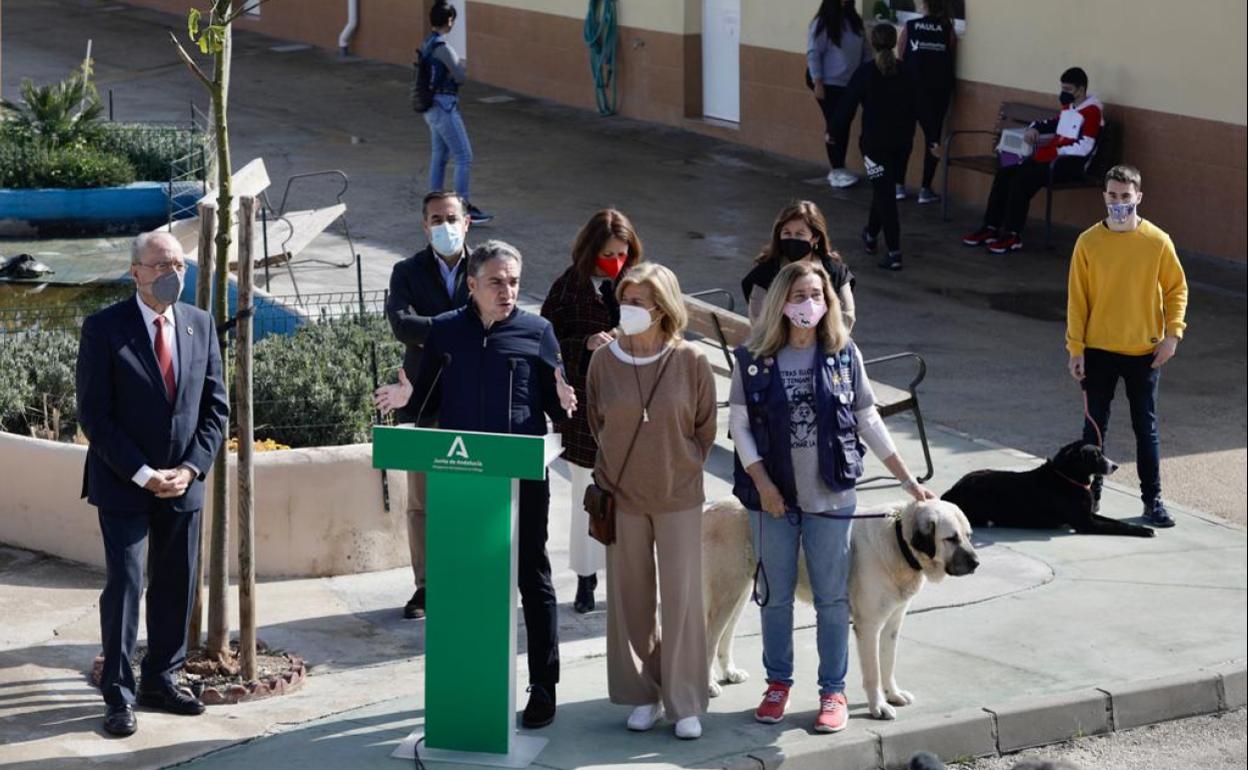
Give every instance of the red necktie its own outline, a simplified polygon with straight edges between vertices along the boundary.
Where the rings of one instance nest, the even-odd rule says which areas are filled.
[[[154,346],[157,363],[166,386],[168,398],[172,403],[176,393],[176,386],[171,353],[163,333],[163,326],[166,319],[162,316],[157,316],[154,321],[157,328]]]

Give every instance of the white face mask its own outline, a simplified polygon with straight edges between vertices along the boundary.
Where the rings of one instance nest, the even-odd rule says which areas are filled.
[[[621,305],[620,310],[620,328],[623,333],[630,336],[642,333],[649,329],[653,323],[649,309],[631,305]]]
[[[438,254],[448,257],[458,255],[463,248],[464,240],[464,232],[461,224],[457,223],[446,222],[432,227],[430,231],[431,245]]]

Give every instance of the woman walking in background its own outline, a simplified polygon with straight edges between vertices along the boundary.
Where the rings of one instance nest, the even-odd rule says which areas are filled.
[[[615,542],[607,547],[608,596],[607,649],[609,700],[634,707],[626,723],[629,730],[648,731],[666,714],[675,721],[676,737],[694,740],[702,735],[700,717],[707,709],[709,680],[701,569],[701,519],[704,500],[703,469],[716,433],[716,395],[712,372],[706,354],[681,338],[688,321],[677,277],[666,267],[644,262],[621,277],[615,293],[620,303],[620,337],[594,351],[588,372],[586,412],[599,446],[594,472],[595,482],[615,498]]]
[[[586,378],[593,351],[615,339],[620,313],[614,287],[620,276],[643,259],[642,245],[629,219],[616,209],[604,209],[595,213],[578,232],[572,248],[572,263],[551,286],[540,312],[551,322],[560,346],[568,383],[575,389],[579,403],[586,404]],[[579,614],[594,610],[598,571],[605,569],[605,553],[602,545],[588,536],[588,519],[583,503],[598,449],[586,418],[587,409],[580,409],[567,421],[556,428],[563,438],[564,456],[570,470],[572,491],[569,542],[569,567],[578,575],[578,585],[573,607]]]
[[[894,50],[897,42],[896,29],[889,23],[880,23],[872,28],[870,38],[875,54],[874,59],[861,65],[850,80],[837,111],[836,123],[847,131],[858,103],[863,106],[860,146],[873,194],[868,222],[861,235],[867,254],[876,253],[879,233],[883,231],[888,254],[877,263],[880,267],[896,271],[902,269],[900,230],[895,189],[904,172],[904,166],[912,145],[915,126],[913,87],[910,80],[901,74]]]
[[[834,120],[847,84],[860,63],[870,58],[870,54],[864,42],[864,25],[854,6],[853,0],[823,0],[809,26],[807,50],[807,81],[813,92],[825,121],[825,145],[830,168],[827,179],[830,185],[836,188],[850,187],[858,181],[858,177],[845,168],[849,131],[849,122],[839,127]]]
[[[956,33],[948,11],[947,0],[920,0],[917,4],[924,16],[906,22],[900,34],[897,55],[902,64],[903,74],[910,78],[915,89],[916,114],[924,135],[925,145],[922,181],[917,200],[921,204],[937,202],[941,197],[931,189],[939,158],[931,149],[941,145],[943,126],[955,85]],[[896,200],[905,200],[904,176],[909,156],[901,167],[901,175],[896,188]]]

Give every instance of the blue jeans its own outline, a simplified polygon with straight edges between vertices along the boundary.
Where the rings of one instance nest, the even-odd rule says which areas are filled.
[[[819,657],[818,682],[820,694],[843,693],[848,664],[850,537],[852,521],[807,514],[776,517],[764,512],[750,511],[750,518],[754,547],[762,563],[766,578],[766,604],[760,608],[763,645],[763,664],[768,681],[793,685],[793,601],[798,572],[799,543],[805,556],[816,610],[816,640]],[[855,510],[853,506],[830,512],[838,515],[851,515]]]
[[[1131,356],[1090,348],[1085,350],[1085,377],[1083,385],[1087,395],[1088,411],[1104,436],[1107,432],[1111,405],[1119,378],[1123,380],[1130,410],[1131,421],[1136,440],[1136,459],[1142,500],[1148,504],[1161,497],[1161,489],[1159,468],[1160,451],[1156,403],[1160,371],[1151,367],[1153,355]],[[1082,439],[1088,443],[1097,443],[1096,433],[1085,418]]]
[[[473,159],[472,149],[458,105],[457,98],[439,95],[434,98],[434,104],[423,115],[431,134],[431,156],[429,178],[429,191],[445,190],[445,169],[448,159],[453,155],[455,162],[455,191],[466,200],[470,200],[470,172]]]

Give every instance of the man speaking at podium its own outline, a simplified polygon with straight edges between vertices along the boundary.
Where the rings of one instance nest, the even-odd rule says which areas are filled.
[[[419,417],[431,400],[437,399],[441,429],[540,435],[547,433],[546,416],[557,422],[566,419],[577,408],[574,390],[564,381],[558,343],[549,321],[517,307],[522,261],[519,251],[505,242],[491,239],[473,250],[466,265],[470,304],[435,317],[415,381],[410,383],[400,368],[400,383],[378,388],[374,401],[383,413],[400,408]],[[521,724],[528,728],[544,727],[553,721],[556,709],[556,687],[559,677],[557,605],[546,548],[550,482],[545,479],[519,481],[518,581],[526,627],[530,689]]]

